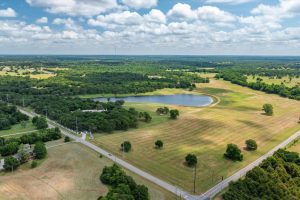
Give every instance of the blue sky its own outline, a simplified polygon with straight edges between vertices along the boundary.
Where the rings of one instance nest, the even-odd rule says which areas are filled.
[[[113,54],[116,47],[118,54],[157,54],[214,55],[300,55],[300,0],[294,0],[153,0],[39,0],[0,0],[0,54]]]

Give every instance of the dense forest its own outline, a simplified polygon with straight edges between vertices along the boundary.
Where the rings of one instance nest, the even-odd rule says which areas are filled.
[[[300,158],[298,153],[285,151],[286,150],[279,150],[272,156],[265,160],[257,167],[256,167],[247,173],[245,178],[241,179],[236,182],[231,183],[228,190],[223,195],[224,200],[268,199],[300,199],[300,192],[299,188],[300,184]]]
[[[33,108],[36,113],[44,115],[57,122],[71,129],[78,131],[107,132],[111,132],[115,130],[127,130],[130,128],[138,128],[139,114],[134,108],[127,109],[123,108],[124,101],[108,102],[107,103],[92,101],[94,100],[75,98],[77,97],[63,97],[50,95],[44,96],[38,96],[28,96],[28,98],[24,105],[25,106]],[[18,100],[14,102],[22,107],[23,104],[22,98],[18,98],[18,96],[13,96],[11,97]],[[82,112],[86,110],[97,110],[100,112]]]
[[[300,100],[300,87],[298,86],[291,87],[291,88],[286,86],[283,84],[277,85],[279,84],[267,84],[260,80],[258,80],[255,82],[250,82],[252,83],[247,82],[247,78],[244,74],[239,71],[235,70],[226,70],[216,75],[216,78],[222,78],[227,81],[229,81],[232,83],[251,88],[256,90],[260,90],[263,91],[267,93],[278,94],[283,97],[287,97],[293,99]]]
[[[3,103],[0,102],[0,130],[6,130],[11,128],[11,126],[20,123],[21,121],[25,121],[29,120],[29,117],[19,112],[15,106],[8,106],[7,104]]]

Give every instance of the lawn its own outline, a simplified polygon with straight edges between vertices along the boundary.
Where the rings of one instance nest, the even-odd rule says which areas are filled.
[[[247,81],[250,82],[256,82],[256,79],[259,78],[263,79],[263,83],[264,82],[268,84],[279,84],[283,83],[284,84],[288,87],[293,87],[297,85],[300,85],[300,78],[292,78],[292,80],[290,80],[288,76],[286,76],[280,79],[276,78],[272,78],[264,76],[258,76],[252,77],[254,76],[248,76],[248,77]]]
[[[219,97],[221,101],[217,105],[205,108],[196,108],[177,106],[171,106],[179,109],[181,114],[178,120],[174,120],[162,119],[143,127],[125,132],[117,132],[113,134],[97,134],[93,143],[108,150],[121,157],[138,167],[168,182],[191,192],[193,191],[193,184],[194,170],[185,166],[184,161],[185,156],[189,153],[194,153],[198,156],[198,161],[196,185],[196,191],[198,194],[204,192],[217,183],[223,178],[227,177],[256,159],[300,129],[300,124],[297,123],[300,113],[300,102],[256,91],[220,80],[213,80],[208,84],[199,84],[196,92],[210,94]],[[245,159],[243,162],[232,162],[224,159],[223,154],[228,143],[235,143],[242,149]],[[255,139],[260,147],[256,152],[248,152],[244,150],[244,142],[248,139]],[[264,103],[271,103],[274,107],[274,116],[270,117],[262,114],[261,108]],[[133,148],[132,152],[124,154],[120,153],[120,144],[125,140],[131,141]],[[158,105],[150,104],[135,104],[138,109],[150,110],[155,111]],[[162,150],[158,150],[154,148],[154,143],[157,139],[161,139],[166,144]],[[129,106],[134,106],[133,102]]]
[[[27,122],[26,127],[22,127],[21,124],[17,124],[12,126],[12,128],[8,130],[4,130],[0,131],[0,137],[2,136],[6,136],[8,135],[20,133],[32,131],[36,130],[35,126],[30,122]]]
[[[107,193],[108,188],[100,183],[99,177],[103,167],[112,164],[112,162],[105,158],[99,158],[99,155],[95,152],[87,148],[75,143],[70,143],[62,146],[58,146],[48,149],[48,158],[35,169],[30,169],[29,164],[24,166],[12,174],[10,173],[0,173],[0,199],[7,200],[17,199],[20,200],[32,200],[49,199],[53,200],[60,199],[69,199],[86,200],[97,199],[98,197]],[[133,174],[129,173],[140,184],[144,184],[148,186],[150,191],[151,199],[155,200],[166,199],[175,199],[173,195]]]
[[[299,139],[295,141],[295,143],[290,145],[287,149],[287,150],[292,152],[296,152],[300,154],[300,140]]]

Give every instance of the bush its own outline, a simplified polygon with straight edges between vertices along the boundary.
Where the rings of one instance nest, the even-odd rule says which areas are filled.
[[[36,168],[38,164],[38,162],[34,160],[33,162],[32,160],[31,167],[32,168]]]
[[[247,150],[252,151],[257,150],[257,144],[255,140],[249,139],[250,140],[246,140],[245,144],[246,143]]]
[[[157,140],[155,143],[155,147],[158,149],[161,149],[163,146],[163,142],[161,140]]]
[[[234,161],[242,161],[243,159],[243,155],[241,154],[241,150],[239,149],[237,145],[233,144],[228,144],[227,147],[226,153],[224,154],[224,158],[225,157]]]
[[[263,111],[264,111],[266,115],[271,116],[273,115],[273,106],[270,104],[264,104],[263,107]]]
[[[177,119],[178,115],[179,117],[179,112],[176,108],[175,110],[170,110],[170,118],[173,119]]]
[[[64,141],[66,143],[71,141],[70,137],[69,136],[65,136]]]
[[[33,151],[33,154],[34,152],[36,158],[38,159],[42,159],[46,157],[47,155],[47,150],[44,144],[45,143],[40,142],[36,143]]]
[[[121,146],[121,150],[124,152],[129,152],[130,151],[132,147],[130,142],[128,141],[126,141],[122,143]]]
[[[20,166],[20,164],[19,160],[11,156],[7,157],[4,160],[4,166],[3,166],[5,170],[10,171],[12,171],[16,169]]]
[[[188,154],[185,158],[186,164],[190,167],[192,167],[196,165],[197,163],[197,159],[196,155],[192,154]]]

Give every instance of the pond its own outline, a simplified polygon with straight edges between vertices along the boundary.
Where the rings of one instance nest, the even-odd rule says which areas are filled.
[[[209,96],[202,95],[184,94],[177,94],[173,95],[162,95],[142,96],[138,96],[118,97],[113,97],[109,100],[113,102],[119,100],[123,100],[126,102],[133,102],[152,103],[156,103],[167,104],[184,106],[201,107],[207,106],[211,104],[214,100]],[[94,101],[107,102],[108,98],[95,98]]]

